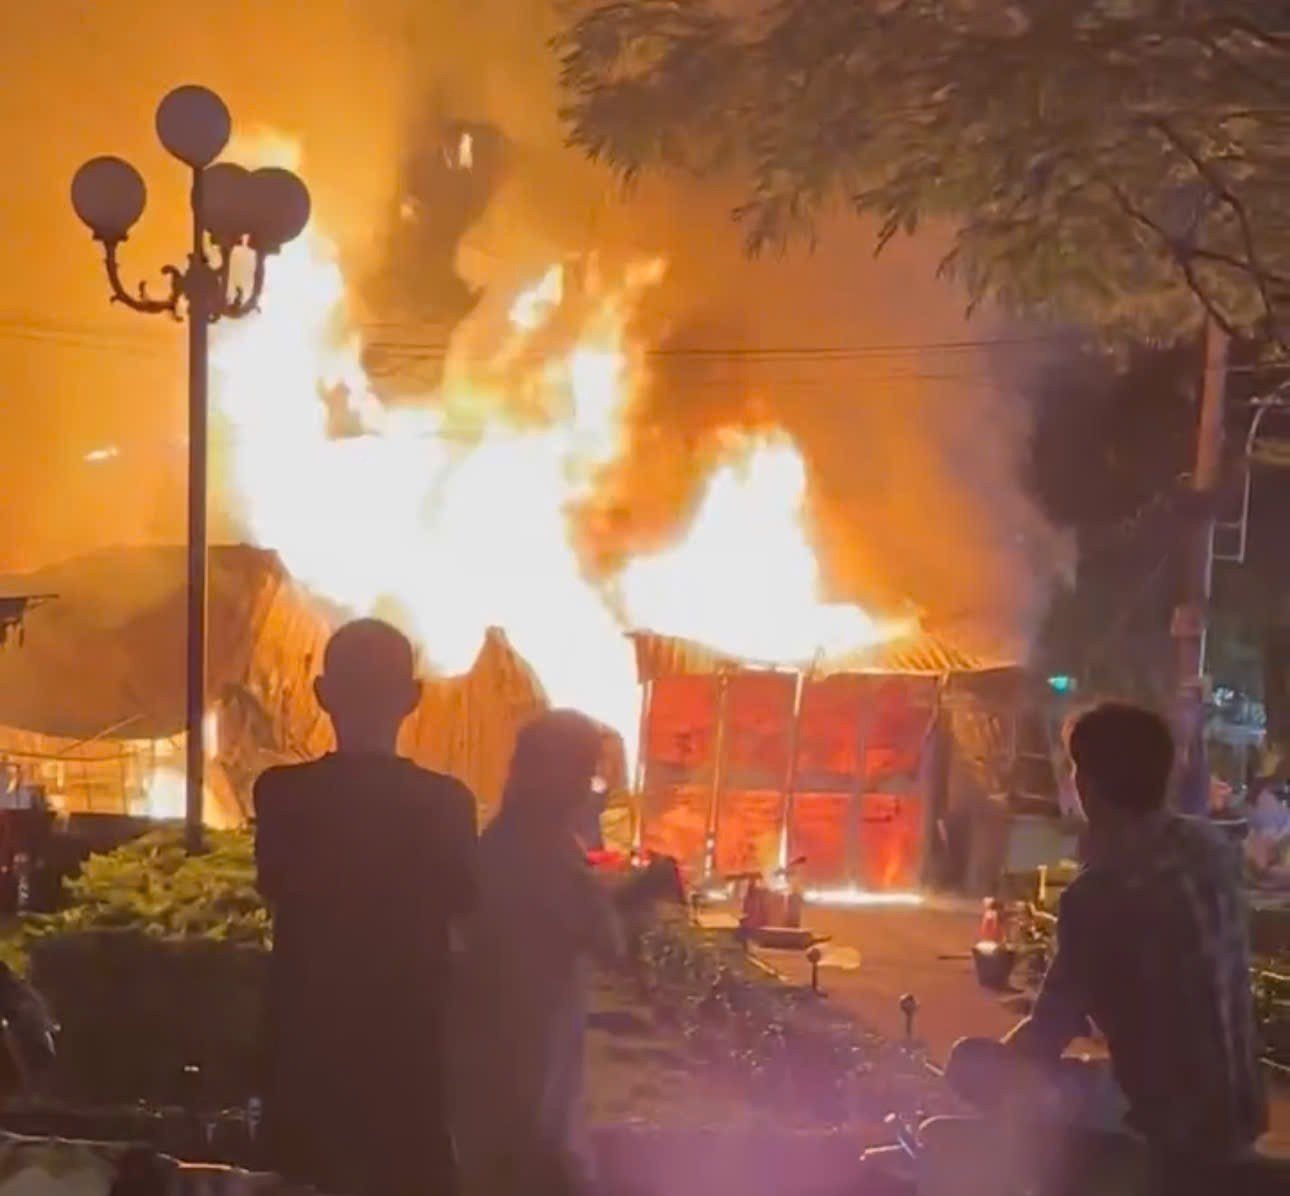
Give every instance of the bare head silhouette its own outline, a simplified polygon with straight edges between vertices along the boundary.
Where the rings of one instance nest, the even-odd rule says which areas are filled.
[[[334,725],[338,747],[343,751],[394,752],[400,726],[419,702],[421,688],[415,677],[414,650],[406,637],[389,624],[374,619],[360,619],[344,625],[331,638],[325,650],[322,673],[315,682],[315,694]]]
[[[1174,745],[1171,730],[1164,718],[1150,709],[1122,701],[1101,701],[1071,719],[1064,732],[1067,752],[1074,769],[1075,786],[1084,812],[1093,825],[1116,818],[1148,815],[1164,806],[1174,759]]]

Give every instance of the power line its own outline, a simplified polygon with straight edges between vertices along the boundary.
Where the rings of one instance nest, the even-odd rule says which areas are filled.
[[[59,348],[83,350],[94,352],[113,352],[159,360],[171,355],[160,346],[132,345],[100,340],[23,332],[0,328],[0,339],[21,340]],[[846,385],[874,382],[929,381],[972,381],[984,384],[1000,385],[999,380],[985,373],[964,371],[930,372],[911,370],[900,370],[847,376]],[[408,352],[368,370],[375,381],[394,371],[443,362],[446,355]],[[785,377],[774,378],[773,386],[815,388],[836,390],[839,384],[824,378],[807,376]],[[685,384],[712,387],[733,385],[730,380],[717,377],[691,378]],[[781,364],[799,366],[811,364],[811,359],[790,360],[780,359]],[[541,354],[535,354],[525,360],[540,362],[546,359]],[[818,364],[826,364],[829,359],[824,359]]]
[[[153,341],[157,339],[155,335],[130,331],[125,328],[103,323],[76,321],[38,315],[31,313],[0,313],[0,328],[63,335],[86,335],[109,338],[118,340]]]
[[[0,330],[0,339],[14,340],[64,349],[114,352],[136,357],[160,359],[168,355],[161,349],[138,345],[119,344],[67,337],[46,336],[10,331]]]
[[[861,345],[754,346],[749,345],[656,347],[644,351],[649,357],[686,359],[817,358],[891,356],[982,351],[996,348],[1059,343],[1069,339],[1047,335],[1021,337],[968,339],[915,342],[876,343]],[[0,334],[30,334],[34,336],[68,337],[112,343],[131,343],[142,346],[159,347],[159,338],[154,335],[134,334],[105,325],[46,318],[25,314],[0,315]],[[374,339],[365,347],[390,351],[404,351],[428,354],[446,354],[450,348],[449,342],[410,338],[385,340]],[[357,331],[386,332],[431,327],[426,325],[367,322],[355,325]]]
[[[858,346],[793,346],[759,347],[754,346],[650,348],[642,351],[643,356],[653,359],[691,360],[696,362],[761,360],[769,362],[803,360],[864,360],[886,357],[917,356],[924,354],[978,352],[1000,347],[1055,344],[1058,338],[1028,338]],[[400,341],[374,339],[365,344],[365,349],[404,355],[445,357],[452,350],[449,344],[414,340]],[[536,346],[515,355],[520,359],[547,356]]]

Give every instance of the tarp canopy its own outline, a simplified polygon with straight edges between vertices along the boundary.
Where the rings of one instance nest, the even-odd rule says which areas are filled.
[[[169,738],[184,730],[185,627],[185,554],[181,548],[110,548],[21,577],[0,577],[0,594],[35,593],[58,595],[25,616],[23,642],[0,649],[0,727],[74,743],[91,739],[143,740]],[[219,709],[218,760],[242,803],[256,774],[269,764],[313,757],[332,747],[331,728],[313,699],[312,686],[328,635],[345,616],[294,584],[274,553],[245,546],[213,548],[210,555],[208,670],[210,704]],[[460,777],[487,808],[498,799],[518,726],[548,705],[540,683],[500,630],[490,629],[468,674],[425,678],[422,703],[404,728],[401,750],[424,765]]]
[[[26,615],[23,642],[0,652],[0,724],[71,739],[108,735],[133,739],[169,737],[183,730],[186,625],[185,554],[180,547],[116,548],[91,553],[21,577],[0,577],[0,594],[17,591],[57,596]],[[323,641],[335,617],[292,587],[274,553],[242,546],[214,548],[209,563],[209,693],[216,699],[228,685],[245,683],[257,652],[267,647],[256,633],[278,596],[288,603],[311,649]]]
[[[1014,669],[1019,662],[1005,658],[989,658],[966,652],[931,634],[920,632],[875,645],[871,648],[803,663],[799,670],[817,677],[843,673],[943,675]],[[643,630],[631,633],[636,655],[638,679],[643,683],[662,676],[723,672],[758,667],[759,663],[724,654],[697,642]]]

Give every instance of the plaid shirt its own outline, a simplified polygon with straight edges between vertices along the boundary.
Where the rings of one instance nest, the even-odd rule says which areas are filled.
[[[1200,1156],[1223,1155],[1249,1145],[1266,1129],[1266,1108],[1250,989],[1247,914],[1236,847],[1209,824],[1162,812],[1119,836],[1115,846],[1090,862],[1061,898],[1058,921],[1058,948],[1035,1007],[1030,1031],[1040,1040],[1061,1048],[1095,1023],[1108,1042],[1116,1078],[1130,1105],[1129,1123],[1161,1150]]]

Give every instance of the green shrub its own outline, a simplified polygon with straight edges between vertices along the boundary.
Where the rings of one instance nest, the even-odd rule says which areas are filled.
[[[205,1108],[241,1104],[255,1089],[266,952],[206,938],[163,939],[128,930],[75,932],[44,937],[32,945],[32,981],[47,998],[61,1025],[52,1090],[62,1100],[95,1105],[140,1101],[160,1105],[183,1102],[190,1094]],[[199,1069],[194,1092],[184,1092],[185,1067],[196,1064]]]
[[[857,1119],[874,1118],[907,1106],[932,1112],[947,1099],[939,1082],[933,1079],[919,1053],[885,1041],[856,1022],[844,1011],[807,990],[786,985],[756,965],[729,933],[696,928],[682,916],[660,918],[639,938],[634,966],[642,994],[658,1019],[679,1029],[690,1055],[727,1074],[736,1089],[784,1120],[798,1119],[814,1125],[838,1125]]]
[[[86,1104],[142,1100],[163,1105],[181,1098],[185,1066],[199,1066],[196,1096],[205,1107],[241,1102],[254,1091],[264,973],[269,941],[269,917],[255,890],[252,837],[246,832],[210,832],[205,854],[188,856],[178,830],[162,830],[88,860],[80,876],[68,883],[70,905],[56,914],[26,919],[22,932],[31,978],[50,1003],[62,1027],[54,1085],[58,1097]]]
[[[169,940],[203,939],[265,950],[269,944],[270,918],[255,888],[255,871],[252,835],[245,831],[207,832],[207,850],[198,856],[186,853],[180,830],[166,829],[151,833],[110,852],[89,857],[79,876],[67,882],[69,906],[56,914],[28,919],[27,939],[81,932],[128,930],[148,937]]]

